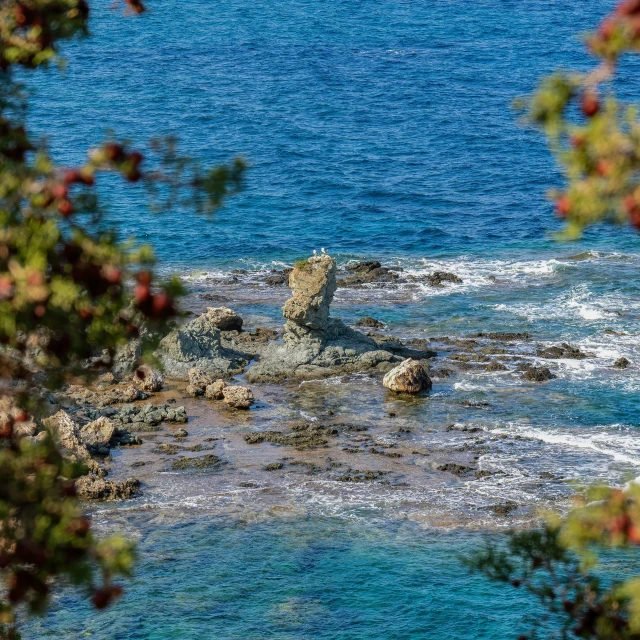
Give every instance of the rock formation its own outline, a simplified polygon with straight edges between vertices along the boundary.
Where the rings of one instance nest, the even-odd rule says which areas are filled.
[[[165,376],[170,379],[189,380],[189,370],[195,368],[199,369],[213,378],[229,377],[242,371],[249,362],[252,356],[247,352],[235,349],[232,345],[222,343],[221,333],[216,323],[220,321],[220,309],[209,309],[206,313],[196,318],[179,328],[174,330],[161,341],[156,355],[163,364]]]
[[[270,343],[263,351],[258,362],[247,373],[247,379],[251,382],[284,380],[288,378],[299,379],[312,379],[371,369],[387,370],[406,356],[425,357],[424,353],[412,351],[397,344],[391,349],[382,348],[374,339],[348,327],[341,321],[330,317],[330,307],[336,288],[336,264],[334,259],[327,255],[320,255],[298,262],[289,276],[289,284],[292,290],[292,296],[283,306],[283,314],[286,319],[282,343]]]

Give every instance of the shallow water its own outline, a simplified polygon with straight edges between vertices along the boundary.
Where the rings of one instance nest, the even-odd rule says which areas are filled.
[[[546,0],[457,2],[449,0],[361,3],[353,1],[272,0],[268,3],[152,0],[147,16],[126,20],[107,2],[94,6],[93,37],[67,48],[71,60],[65,75],[41,73],[30,117],[62,162],[73,164],[110,129],[141,144],[156,134],[178,134],[186,152],[211,163],[242,153],[251,163],[246,188],[210,221],[176,209],[159,218],[145,211],[143,191],[106,178],[98,185],[111,208],[106,223],[155,246],[165,271],[179,271],[190,291],[186,306],[197,312],[214,303],[236,307],[248,325],[278,326],[287,288],[265,286],[260,277],[324,247],[343,264],[351,258],[379,259],[414,276],[446,269],[464,280],[438,289],[415,283],[338,290],[332,313],[350,323],[367,314],[385,322],[384,333],[402,338],[461,338],[488,331],[527,331],[533,338],[505,347],[518,360],[549,366],[558,378],[539,386],[522,380],[515,364],[505,372],[460,371],[449,379],[435,379],[431,396],[407,404],[386,395],[378,379],[359,376],[273,390],[257,385],[258,405],[239,422],[191,406],[190,438],[229,437],[213,450],[230,461],[226,471],[213,474],[143,474],[145,497],[126,505],[98,509],[96,516],[104,528],[122,528],[141,538],[141,562],[128,596],[111,611],[96,616],[72,594],[60,598],[48,619],[29,628],[27,637],[164,638],[500,638],[516,636],[530,608],[519,595],[466,577],[454,554],[476,543],[476,533],[434,531],[432,526],[501,527],[531,516],[538,506],[563,506],[575,483],[624,482],[640,474],[638,423],[640,300],[638,236],[623,228],[595,228],[579,243],[559,246],[548,238],[558,224],[543,194],[561,179],[540,135],[517,124],[511,100],[532,90],[541,75],[557,67],[585,68],[591,64],[578,34],[594,25],[614,2]],[[258,453],[247,453],[235,442],[243,431],[273,428],[286,419],[325,419],[329,408],[346,419],[366,420],[376,438],[394,441],[388,416],[412,431],[401,446],[442,450],[434,456],[453,456],[458,446],[483,446],[477,468],[503,472],[480,480],[450,477],[408,458],[398,469],[398,486],[340,484],[331,479],[264,473],[262,464],[287,454],[265,444]],[[583,360],[540,361],[535,349],[567,341],[592,355]],[[621,65],[621,93],[633,97],[639,63],[628,59]],[[148,455],[149,444],[116,457],[115,474],[128,474],[131,462]],[[508,499],[519,505],[512,520],[501,518],[485,508]],[[450,347],[435,340],[438,362],[447,362]],[[611,367],[620,355],[633,362],[624,372]],[[244,476],[258,486],[238,487]],[[219,302],[207,302],[201,295],[216,294]]]

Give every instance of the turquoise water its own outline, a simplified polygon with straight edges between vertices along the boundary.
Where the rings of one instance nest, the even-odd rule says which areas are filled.
[[[73,164],[110,129],[140,145],[156,134],[178,134],[185,152],[211,163],[241,154],[251,163],[245,190],[210,220],[177,209],[158,218],[145,210],[143,191],[106,178],[98,184],[110,208],[107,220],[124,234],[154,244],[165,270],[178,270],[191,290],[187,305],[198,309],[200,293],[223,291],[249,324],[280,324],[280,308],[288,292],[263,286],[260,276],[325,246],[342,264],[351,257],[380,259],[418,276],[441,268],[459,274],[464,283],[441,289],[403,285],[338,291],[333,312],[351,323],[364,314],[378,317],[397,337],[466,336],[482,331],[528,331],[534,338],[526,357],[536,364],[535,347],[568,341],[593,354],[586,360],[545,362],[558,377],[541,388],[526,384],[517,373],[465,374],[435,384],[431,399],[412,408],[412,420],[430,426],[458,421],[519,438],[518,451],[490,452],[483,461],[506,469],[506,476],[490,487],[491,499],[535,499],[541,468],[575,482],[619,482],[640,475],[640,439],[637,434],[640,295],[640,242],[629,229],[597,228],[571,246],[552,243],[548,234],[559,227],[544,192],[562,179],[540,135],[519,125],[510,105],[515,97],[530,92],[542,75],[559,66],[583,69],[591,64],[578,34],[594,25],[614,2],[547,0],[382,0],[373,4],[353,0],[189,1],[149,0],[150,11],[142,19],[126,19],[109,2],[95,3],[91,39],[68,46],[68,71],[39,74],[30,119],[61,162]],[[467,576],[455,556],[478,544],[476,534],[434,532],[365,515],[235,523],[204,514],[164,517],[161,508],[148,507],[104,515],[104,527],[122,527],[140,538],[142,559],[126,598],[111,610],[98,615],[71,593],[58,600],[50,617],[30,627],[27,637],[119,639],[210,638],[354,639],[385,638],[508,638],[527,630],[522,618],[537,611],[521,594]],[[622,94],[633,98],[640,66],[630,59],[620,69]],[[633,364],[625,373],[612,370],[613,361],[624,354]],[[491,403],[492,409],[460,409],[464,402]],[[229,269],[248,270],[231,283]]]
[[[536,610],[533,602],[517,590],[488,583],[479,576],[469,576],[458,560],[462,545],[478,545],[479,537],[427,533],[402,524],[379,529],[364,523],[314,519],[236,525],[187,517],[181,522],[149,525],[138,520],[142,555],[137,577],[129,586],[126,597],[113,609],[96,614],[76,597],[61,597],[55,612],[33,627],[34,638],[79,638],[167,640],[174,638],[259,639],[359,639],[478,638],[496,640],[515,636],[528,630]]]

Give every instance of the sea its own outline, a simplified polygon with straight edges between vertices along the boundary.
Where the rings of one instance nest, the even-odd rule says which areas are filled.
[[[279,326],[286,292],[266,286],[263,276],[325,248],[343,266],[354,260],[377,260],[417,277],[439,270],[453,272],[463,281],[438,288],[417,284],[387,284],[338,290],[332,312],[349,323],[370,314],[403,339],[447,336],[458,339],[493,331],[527,332],[540,348],[567,342],[590,355],[582,360],[541,361],[531,348],[529,361],[551,367],[557,378],[537,387],[513,372],[469,373],[435,383],[431,397],[411,409],[414,430],[424,425],[424,443],[447,421],[515,438],[518,447],[486,453],[485,465],[499,464],[507,476],[489,486],[490,500],[547,501],[541,471],[569,486],[606,482],[620,485],[640,475],[639,392],[640,336],[640,236],[627,227],[601,226],[589,229],[578,242],[560,243],[553,236],[561,227],[546,193],[564,181],[542,135],[525,124],[512,104],[556,68],[588,70],[594,65],[583,38],[615,4],[611,1],[521,0],[274,0],[258,4],[244,0],[150,0],[143,16],[128,16],[119,2],[92,2],[91,35],[62,49],[68,65],[21,78],[32,93],[28,122],[62,165],[80,165],[88,149],[112,134],[143,150],[157,136],[176,136],[181,152],[208,167],[241,155],[249,165],[243,190],[211,216],[199,215],[177,204],[160,215],[148,210],[145,188],[107,175],[97,181],[104,212],[101,225],[154,247],[162,274],[177,273],[184,281],[192,307],[203,293],[224,291],[249,325]],[[249,518],[198,507],[202,478],[192,486],[190,500],[169,500],[159,489],[130,506],[96,508],[95,519],[105,531],[123,531],[140,542],[136,575],[125,583],[125,597],[112,608],[96,614],[83,594],[70,589],[57,596],[49,613],[26,626],[25,638],[302,640],[445,639],[506,639],[527,632],[540,613],[535,602],[519,591],[470,575],[460,560],[501,527],[426,525],[384,502],[374,486],[359,492],[356,505],[306,491],[296,496],[305,510]],[[332,380],[354,411],[360,398],[380,396],[379,381]],[[615,88],[623,99],[635,99],[640,64],[631,56],[621,62]],[[462,499],[473,506],[481,497],[459,488],[423,496],[423,509]],[[369,402],[367,420],[383,417],[384,407]],[[622,355],[632,363],[623,372],[611,366]]]

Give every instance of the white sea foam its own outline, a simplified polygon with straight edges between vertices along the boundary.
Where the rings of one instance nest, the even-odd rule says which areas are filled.
[[[512,423],[505,426],[494,428],[485,428],[488,432],[502,434],[515,435],[552,445],[566,447],[572,449],[586,450],[608,459],[631,465],[640,469],[640,431],[629,425],[621,425],[617,424],[587,428],[582,426],[579,432],[575,433],[559,429],[539,428],[528,425]]]

